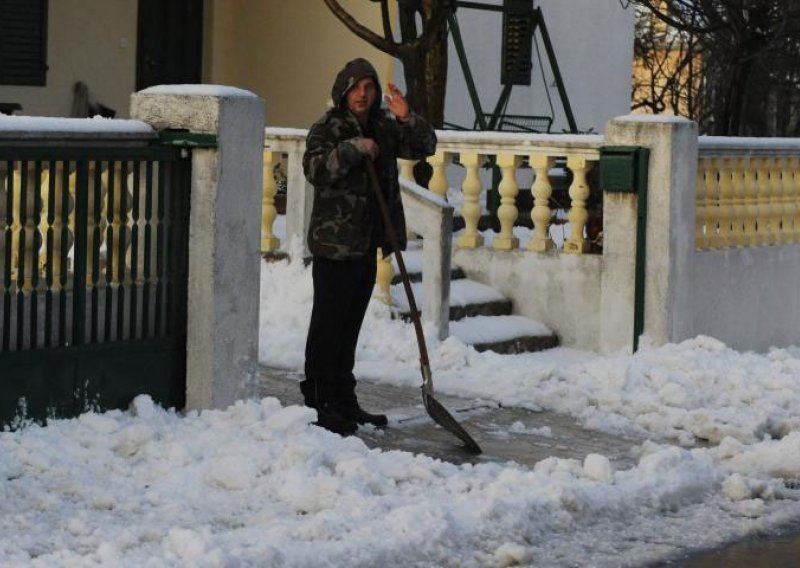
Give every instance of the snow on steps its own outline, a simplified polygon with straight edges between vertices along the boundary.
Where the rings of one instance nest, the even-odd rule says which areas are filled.
[[[512,315],[512,302],[495,289],[482,283],[467,279],[460,268],[454,267],[451,273],[450,312],[450,333],[479,351],[492,351],[504,354],[538,351],[558,347],[558,338],[551,329],[539,322],[519,315]],[[421,251],[412,249],[403,254],[417,306],[421,305],[422,295],[421,272]],[[398,272],[395,259],[395,276],[391,290],[393,302],[404,320],[410,321],[410,308]]]

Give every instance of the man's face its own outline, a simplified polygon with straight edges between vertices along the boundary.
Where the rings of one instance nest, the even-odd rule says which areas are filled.
[[[346,101],[347,107],[357,118],[365,118],[368,114],[377,97],[377,88],[373,79],[368,76],[358,81],[346,94]]]

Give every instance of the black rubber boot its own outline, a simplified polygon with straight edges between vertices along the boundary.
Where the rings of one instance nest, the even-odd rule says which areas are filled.
[[[357,430],[358,426],[356,421],[344,416],[334,408],[326,407],[317,409],[318,420],[313,424],[326,429],[341,436],[348,436],[354,434]]]
[[[355,409],[347,409],[343,414],[348,418],[353,420],[359,424],[371,424],[376,427],[381,428],[385,428],[388,424],[388,417],[384,414],[374,414],[366,411],[359,407]]]
[[[357,402],[353,404],[337,407],[338,412],[344,417],[357,423],[358,424],[369,424],[382,429],[388,425],[388,419],[386,415],[382,414],[373,414],[366,411],[359,406]]]
[[[327,394],[324,389],[318,388],[309,380],[305,380],[300,383],[301,394],[303,394],[305,406],[317,410],[317,421],[312,424],[319,426],[342,436],[347,436],[356,432],[358,426],[355,420],[348,418],[341,413],[337,407],[327,402]]]

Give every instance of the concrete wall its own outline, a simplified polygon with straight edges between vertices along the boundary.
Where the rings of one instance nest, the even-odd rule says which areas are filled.
[[[800,246],[796,245],[777,246],[699,252],[695,255],[693,290],[694,333],[716,337],[735,349],[762,351],[774,346],[800,345]]]
[[[69,116],[73,95],[74,82],[81,81],[88,85],[92,99],[116,110],[119,118],[128,117],[129,98],[135,87],[138,0],[54,0],[49,2],[48,29],[48,61],[47,85],[42,87],[0,85],[0,102],[19,102],[24,108],[21,114],[35,116]]]
[[[629,113],[633,50],[633,9],[622,9],[618,0],[537,0],[534,4],[541,8],[548,29],[570,102],[579,130],[601,132],[609,118]],[[502,14],[471,9],[460,9],[458,19],[471,69],[484,110],[488,112],[494,108],[502,89],[500,82]],[[540,35],[536,33],[546,74],[543,81],[534,49],[531,87],[517,86],[513,88],[507,112],[511,114],[537,115],[550,113],[547,97],[548,91],[555,108],[555,121],[551,131],[557,133],[568,127]],[[474,120],[474,113],[457,55],[451,41],[446,106],[446,121],[471,127]]]
[[[600,346],[601,292],[601,274],[603,257],[599,255],[533,254],[521,251],[509,252],[495,252],[489,249],[466,250],[456,249],[453,255],[453,265],[463,268],[468,277],[494,287],[512,300],[515,314],[526,316],[541,322],[549,327],[559,336],[562,345],[584,349],[598,350]]]

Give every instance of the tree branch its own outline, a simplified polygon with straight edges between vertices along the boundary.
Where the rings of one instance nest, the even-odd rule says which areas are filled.
[[[394,42],[389,38],[382,38],[369,29],[358,22],[345,10],[339,4],[336,0],[322,0],[330,10],[350,31],[377,49],[393,56],[399,56],[401,50],[399,45]]]

